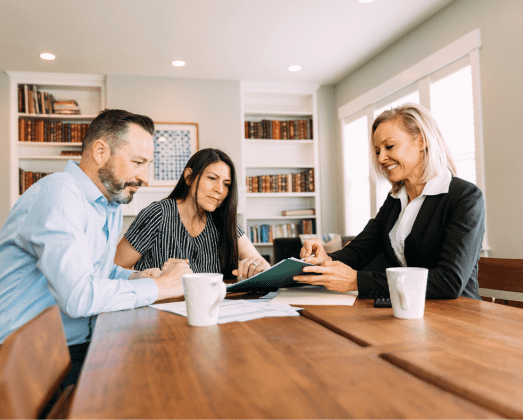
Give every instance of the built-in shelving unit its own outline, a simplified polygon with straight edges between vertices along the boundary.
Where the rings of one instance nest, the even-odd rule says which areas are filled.
[[[252,229],[264,225],[272,226],[273,234],[279,236],[282,232],[276,233],[275,226],[287,225],[285,237],[295,233],[295,229],[290,227],[305,223],[314,226],[315,233],[321,233],[321,218],[319,170],[319,146],[317,124],[317,101],[316,96],[317,86],[270,83],[242,82],[242,121],[243,127],[241,176],[239,181],[240,189],[240,207],[239,212],[246,232],[262,254],[272,254],[272,242],[262,242],[251,235]],[[285,185],[277,192],[248,192],[253,188],[248,185],[248,177],[255,177],[272,176],[287,177],[291,174],[313,171],[313,180],[308,183],[309,192],[295,192],[288,181],[287,192],[283,192]],[[298,127],[297,121],[306,121],[309,128],[307,138],[279,139],[253,138],[252,127],[246,123],[261,123],[262,120],[270,121],[263,134],[266,138],[278,133],[273,133],[275,121],[279,122],[284,121]],[[314,209],[315,215],[297,216],[282,216],[282,210]]]
[[[10,82],[10,139],[11,143],[9,187],[10,191],[9,198],[11,208],[19,197],[21,190],[21,182],[20,170],[32,173],[50,173],[64,170],[68,160],[80,160],[80,156],[61,156],[62,151],[81,152],[81,140],[77,142],[19,141],[22,137],[19,132],[19,120],[32,121],[41,121],[53,124],[60,122],[64,124],[87,124],[94,119],[99,112],[106,107],[105,90],[105,75],[92,75],[24,72],[12,72],[8,71]],[[29,86],[40,92],[44,92],[52,95],[55,100],[75,100],[80,108],[80,115],[66,115],[22,112],[19,108],[19,88],[25,85]]]

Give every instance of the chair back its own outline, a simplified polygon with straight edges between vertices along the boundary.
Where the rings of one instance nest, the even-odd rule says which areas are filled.
[[[486,300],[491,300],[497,303],[523,307],[523,259],[484,258],[483,256],[479,261],[478,279],[479,285],[479,294]]]
[[[44,407],[58,389],[71,367],[71,361],[58,306],[55,305],[46,309],[36,317],[8,336],[0,348],[0,418],[38,418]]]

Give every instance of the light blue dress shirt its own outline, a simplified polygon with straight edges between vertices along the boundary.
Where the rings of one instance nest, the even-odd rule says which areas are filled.
[[[56,304],[60,307],[68,345],[79,344],[89,340],[95,317],[98,313],[135,308],[153,303],[159,294],[156,284],[152,279],[127,280],[133,271],[121,268],[113,263],[119,231],[123,228],[121,205],[107,201],[99,189],[74,161],[69,161],[64,171],[47,176],[29,188],[16,203],[0,231],[0,343],[12,332],[36,316],[49,306]]]

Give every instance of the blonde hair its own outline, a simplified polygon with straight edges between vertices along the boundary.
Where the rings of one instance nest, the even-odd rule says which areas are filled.
[[[380,124],[387,121],[396,120],[400,121],[402,128],[414,138],[420,135],[422,136],[422,140],[425,144],[422,166],[422,175],[421,182],[426,182],[439,174],[443,173],[448,168],[454,177],[457,173],[455,164],[448,147],[444,140],[438,125],[436,121],[427,109],[421,105],[409,102],[397,107],[383,111],[374,121],[372,125],[372,130],[370,138],[371,150],[374,150],[374,135],[377,128]],[[376,154],[372,153],[372,160],[374,169],[378,177],[388,179],[386,171],[380,163]],[[394,193],[400,190],[403,185],[403,181],[392,183],[392,192]]]

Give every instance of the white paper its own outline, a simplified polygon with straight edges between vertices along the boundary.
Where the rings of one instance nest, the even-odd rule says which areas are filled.
[[[303,286],[305,287],[285,288],[280,288],[277,296],[270,301],[271,304],[307,305],[337,305],[352,306],[354,303],[358,294],[358,291],[340,292],[331,291],[321,286]]]
[[[238,321],[242,322],[254,319],[266,317],[293,316],[299,316],[299,312],[302,308],[292,307],[286,304],[275,304],[267,302],[270,297],[253,300],[230,300],[226,299],[219,305],[218,319],[218,323],[221,324]],[[149,305],[160,310],[172,312],[187,317],[186,301],[181,302],[177,302]]]

